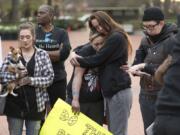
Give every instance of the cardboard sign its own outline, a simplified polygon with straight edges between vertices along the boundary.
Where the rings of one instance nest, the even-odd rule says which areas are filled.
[[[74,115],[74,113],[72,113],[71,106],[60,99],[58,99],[53,108],[49,114],[40,132],[40,135],[113,135],[103,127],[98,124],[83,114],[81,113],[78,115]]]

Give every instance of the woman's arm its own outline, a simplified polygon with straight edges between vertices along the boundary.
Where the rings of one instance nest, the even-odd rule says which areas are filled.
[[[142,63],[140,64],[135,65],[131,67],[130,67],[128,71],[134,76],[140,76],[145,75],[149,76],[151,75],[147,73],[142,71],[145,67],[146,65],[146,63]]]
[[[144,41],[145,43],[144,39],[145,40],[144,38],[141,42],[141,43],[139,47],[136,51],[135,57],[132,65],[136,65],[144,62],[144,60],[146,56],[147,50],[144,49],[146,49],[143,44]]]
[[[64,30],[63,35],[62,39],[63,37],[62,42],[62,48],[61,48],[59,53],[60,55],[60,57],[59,57],[61,61],[65,61],[68,57],[70,53],[71,47],[68,35],[69,34],[65,31]]]
[[[61,61],[59,60],[64,61],[65,61],[69,55],[70,53],[71,48],[68,35],[66,31],[61,31],[62,33],[61,32],[59,37],[62,38],[62,42],[61,42],[59,50],[55,51],[48,51],[49,56],[52,62]]]
[[[30,83],[29,85],[36,87],[46,87],[50,86],[50,85],[53,81],[54,77],[54,73],[52,65],[49,57],[47,53],[44,51],[43,55],[41,52],[42,56],[39,56],[42,58],[38,59],[43,63],[42,69],[38,71],[41,72],[41,76],[34,77],[30,77],[31,82]]]
[[[72,84],[72,95],[73,99],[71,104],[72,106],[72,111],[76,113],[76,112],[80,112],[80,106],[79,99],[79,95],[81,87],[83,75],[85,71],[85,69],[80,67],[75,67],[74,76]]]
[[[125,47],[127,43],[126,44],[125,38],[121,33],[115,32],[114,33],[110,35],[111,36],[107,38],[109,39],[106,39],[104,47],[98,52],[94,55],[82,58],[77,58],[78,62],[79,62],[81,67],[85,67],[86,68],[88,67],[93,68],[101,65],[105,63],[111,56],[116,50],[116,49],[120,47],[122,48],[119,53],[120,54],[124,54],[121,52],[123,52]]]

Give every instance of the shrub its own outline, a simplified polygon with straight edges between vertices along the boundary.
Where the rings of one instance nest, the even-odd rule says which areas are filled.
[[[0,27],[0,35],[2,40],[17,40],[18,35],[17,32],[17,28],[19,24],[19,23],[15,24],[1,24]],[[77,30],[84,27],[85,25],[84,23],[76,19],[70,19],[66,20],[65,19],[61,20],[55,20],[54,23],[55,26],[66,29],[70,28],[72,30]]]

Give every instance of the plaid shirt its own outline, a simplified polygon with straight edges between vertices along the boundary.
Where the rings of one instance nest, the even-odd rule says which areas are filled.
[[[34,77],[30,77],[31,80],[31,84],[28,84],[34,87],[35,87],[36,97],[36,99],[38,111],[39,112],[43,111],[45,108],[46,102],[49,102],[49,98],[48,94],[46,90],[46,88],[52,84],[54,76],[54,72],[52,66],[49,56],[47,52],[41,49],[36,48],[35,61]],[[5,59],[2,65],[1,70],[0,76],[1,80],[1,83],[7,84],[7,83],[16,79],[17,79],[18,76],[15,74],[7,72],[7,69],[6,71],[9,62],[9,58],[10,56],[8,53],[8,55]]]

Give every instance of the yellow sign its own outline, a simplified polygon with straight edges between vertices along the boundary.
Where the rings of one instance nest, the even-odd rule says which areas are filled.
[[[60,99],[58,99],[53,108],[49,114],[40,132],[40,135],[112,135],[111,133],[101,126],[83,114],[81,112],[79,115],[75,115],[72,113],[71,106]]]

